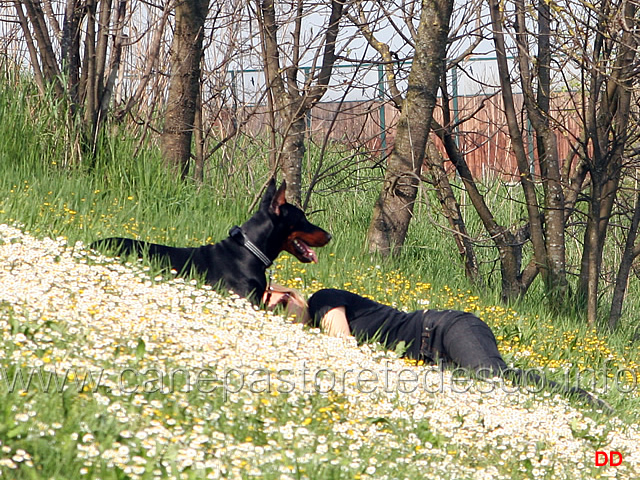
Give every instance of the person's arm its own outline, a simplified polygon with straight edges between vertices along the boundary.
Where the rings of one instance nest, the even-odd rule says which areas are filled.
[[[320,323],[323,331],[329,335],[334,336],[351,336],[351,332],[349,326],[346,315],[346,310],[344,306],[340,306],[329,310],[322,318]]]

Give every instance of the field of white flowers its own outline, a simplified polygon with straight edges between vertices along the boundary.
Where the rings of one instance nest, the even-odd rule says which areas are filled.
[[[119,263],[89,254],[81,244],[67,245],[65,240],[38,240],[16,228],[2,224],[0,236],[0,478],[315,478],[551,479],[604,478],[640,479],[640,427],[571,406],[565,399],[544,394],[533,395],[503,384],[457,380],[430,367],[409,365],[389,352],[324,335],[270,313],[259,311],[236,297],[223,298],[208,289],[180,279],[153,278],[146,267]],[[595,451],[620,451],[623,461],[619,467],[597,467],[594,463]]]

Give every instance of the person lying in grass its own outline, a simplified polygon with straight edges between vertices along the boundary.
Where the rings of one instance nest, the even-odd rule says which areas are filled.
[[[335,336],[354,336],[360,343],[377,341],[391,351],[404,344],[403,356],[426,363],[459,367],[484,379],[500,376],[519,382],[531,383],[565,395],[583,400],[595,407],[611,412],[611,408],[607,403],[596,398],[582,388],[567,387],[546,379],[534,372],[526,372],[508,367],[498,350],[496,339],[490,327],[478,317],[470,313],[457,310],[421,310],[405,312],[345,290],[333,289],[322,289],[313,294],[307,302],[298,291],[277,285],[271,285],[264,294],[264,305],[270,309],[282,307],[299,322],[322,329],[325,333]]]

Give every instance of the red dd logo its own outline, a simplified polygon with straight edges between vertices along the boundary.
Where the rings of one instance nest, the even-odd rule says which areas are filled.
[[[623,458],[621,453],[617,451],[612,451],[608,452],[602,451],[595,451],[595,466],[600,467],[608,465],[615,467],[621,465]]]

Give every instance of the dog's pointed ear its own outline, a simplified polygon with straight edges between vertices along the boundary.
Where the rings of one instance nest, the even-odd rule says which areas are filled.
[[[271,201],[270,211],[278,216],[280,213],[280,207],[286,203],[286,181],[283,181]]]
[[[269,209],[271,207],[271,203],[276,191],[276,184],[275,179],[273,176],[269,181],[266,189],[261,200],[260,207],[265,210]]]

